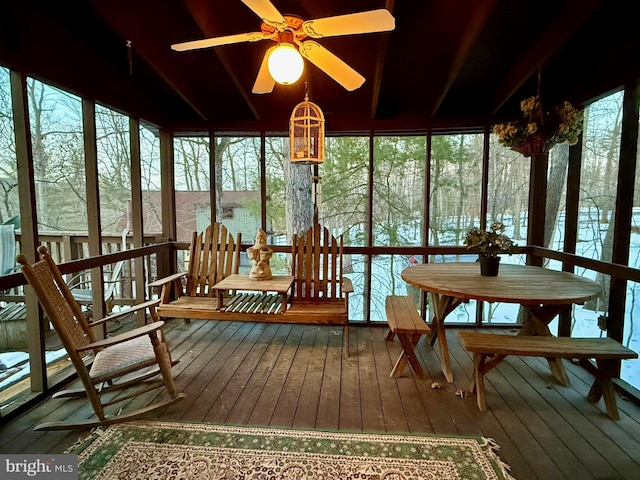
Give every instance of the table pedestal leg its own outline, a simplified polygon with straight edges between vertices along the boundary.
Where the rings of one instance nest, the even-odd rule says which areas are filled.
[[[451,370],[451,366],[448,347],[444,324],[445,317],[458,306],[462,301],[460,298],[448,296],[431,292],[434,308],[434,315],[430,326],[431,330],[431,334],[429,339],[432,346],[438,338],[440,349],[440,359],[443,373],[448,383],[453,383],[453,375]]]
[[[566,305],[541,305],[537,306],[523,306],[529,312],[529,318],[518,333],[520,335],[545,336],[552,336],[548,326],[552,319],[568,306]],[[552,375],[558,380],[561,385],[569,386],[569,380],[561,358],[547,358]]]

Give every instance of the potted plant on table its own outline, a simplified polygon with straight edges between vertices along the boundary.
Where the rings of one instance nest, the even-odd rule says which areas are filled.
[[[478,251],[481,273],[484,276],[497,276],[498,272],[500,259],[499,254],[507,253],[512,254],[517,245],[504,233],[505,227],[503,223],[499,222],[493,222],[488,230],[486,230],[475,227],[468,230],[463,243],[467,245],[467,249],[473,249]]]

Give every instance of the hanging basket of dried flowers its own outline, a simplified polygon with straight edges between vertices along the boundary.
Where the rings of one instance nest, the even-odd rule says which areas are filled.
[[[568,101],[564,101],[562,106],[556,106],[549,111],[543,111],[539,96],[524,99],[520,104],[523,120],[493,125],[493,132],[497,137],[499,143],[526,156],[534,156],[549,152],[555,145],[568,141],[570,145],[576,144],[582,130],[583,112],[573,107]]]

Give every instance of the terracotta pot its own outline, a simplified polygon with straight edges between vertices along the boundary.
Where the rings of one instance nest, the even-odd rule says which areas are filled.
[[[480,256],[479,259],[480,267],[480,271],[482,276],[498,276],[500,257],[495,256],[491,257],[487,256]]]

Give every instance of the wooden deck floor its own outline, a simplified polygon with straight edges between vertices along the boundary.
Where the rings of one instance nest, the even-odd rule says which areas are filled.
[[[458,345],[453,328],[448,333],[455,383],[447,384],[440,370],[437,355],[424,339],[417,345],[418,356],[427,373],[427,380],[416,380],[408,369],[399,379],[390,378],[389,373],[400,350],[399,341],[385,342],[386,329],[377,327],[350,327],[351,355],[347,360],[341,356],[342,328],[326,326],[200,321],[185,324],[180,320],[173,320],[166,326],[173,356],[181,361],[174,369],[178,386],[189,395],[187,399],[149,418],[167,421],[188,421],[336,430],[377,431],[491,436],[501,447],[500,454],[518,480],[535,479],[640,479],[640,406],[618,396],[621,419],[615,423],[606,416],[603,404],[593,405],[585,399],[593,377],[579,366],[566,361],[571,387],[562,387],[553,380],[544,359],[510,357],[486,376],[488,412],[478,412],[473,395],[462,399],[454,393],[459,389],[468,389],[472,364],[471,356]],[[0,428],[0,453],[59,453],[88,432],[34,432],[32,428],[36,423],[64,418],[87,418],[92,415],[86,401],[50,399]],[[135,399],[135,403],[149,402],[151,393]],[[442,383],[442,389],[431,389],[433,381]]]

